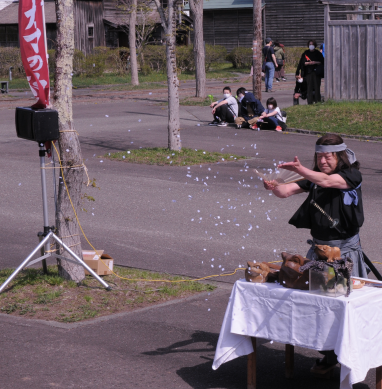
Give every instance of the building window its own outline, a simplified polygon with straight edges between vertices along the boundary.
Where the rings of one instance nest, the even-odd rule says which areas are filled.
[[[18,26],[16,25],[3,25],[1,26],[0,27],[0,46],[11,47],[18,47]]]
[[[94,24],[88,24],[87,28],[87,32],[88,38],[94,38]]]

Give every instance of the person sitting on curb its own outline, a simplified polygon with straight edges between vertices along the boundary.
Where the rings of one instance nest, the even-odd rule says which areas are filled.
[[[240,104],[240,112],[239,116],[234,120],[238,128],[251,128],[251,125],[256,123],[260,116],[264,112],[264,108],[259,100],[255,98],[253,94],[249,92],[243,87],[242,87],[237,90],[237,96],[239,100]]]
[[[208,125],[215,126],[228,126],[228,123],[234,123],[238,115],[238,104],[236,98],[232,96],[230,87],[226,86],[223,90],[223,99],[211,103],[210,108],[212,108],[212,112],[214,120]]]
[[[293,101],[293,105],[299,105],[299,100],[300,96],[303,100],[306,100],[307,96],[307,86],[306,82],[300,74],[299,74],[297,75],[296,76],[296,85],[294,90]]]
[[[283,116],[279,108],[275,99],[272,97],[267,100],[267,107],[261,115],[257,123],[252,126],[252,129],[257,130],[261,129],[268,130],[275,130],[280,132],[286,129],[287,127],[285,123],[287,118]]]

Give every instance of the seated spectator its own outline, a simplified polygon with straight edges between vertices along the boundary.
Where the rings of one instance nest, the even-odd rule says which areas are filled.
[[[238,104],[236,98],[232,96],[230,87],[226,86],[223,90],[223,99],[215,102],[211,103],[210,107],[212,108],[212,112],[214,120],[208,125],[215,126],[228,126],[228,123],[234,123],[238,115]]]
[[[252,93],[248,92],[245,88],[242,87],[237,90],[237,96],[239,100],[240,104],[239,116],[234,120],[238,128],[251,128],[251,125],[256,123],[261,114],[264,112],[264,108],[259,100],[255,98],[255,97]]]
[[[293,101],[293,105],[299,105],[299,98],[302,98],[304,101],[307,97],[307,86],[306,81],[304,81],[303,77],[300,76],[302,75],[296,75],[296,85],[294,90]]]
[[[267,100],[267,107],[261,115],[257,123],[252,126],[253,129],[275,130],[280,132],[286,129],[287,127],[285,123],[287,118],[283,116],[279,108],[275,99],[272,97]]]

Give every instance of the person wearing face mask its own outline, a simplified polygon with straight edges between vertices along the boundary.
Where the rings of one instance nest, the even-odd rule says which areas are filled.
[[[232,96],[230,87],[226,86],[223,90],[223,97],[221,100],[211,103],[210,108],[212,108],[213,121],[208,125],[215,126],[228,126],[228,123],[234,123],[238,115],[238,104],[236,98]]]
[[[303,78],[299,73],[297,76],[296,74],[296,83],[293,98],[293,105],[299,105],[299,98],[302,98],[304,101],[307,97],[307,85]]]
[[[324,65],[324,58],[320,51],[316,49],[317,44],[315,40],[309,40],[308,45],[309,49],[304,52],[301,57],[300,62],[297,69],[296,74],[297,75],[300,68],[303,77],[307,84],[307,98],[308,104],[311,104],[321,102],[320,85],[321,87],[321,78],[316,73],[316,68],[320,65]],[[313,95],[313,91],[315,92]]]
[[[272,97],[267,100],[267,107],[261,115],[257,123],[252,126],[252,129],[259,130],[259,129],[270,130],[275,130],[280,132],[286,129],[286,117],[283,117],[275,99]]]
[[[240,103],[240,111],[238,117],[234,120],[238,128],[251,128],[251,125],[256,123],[260,116],[264,112],[264,108],[259,100],[255,98],[253,94],[249,92],[243,87],[242,87],[237,90],[237,96]]]
[[[266,45],[263,47],[262,52],[264,57],[265,67],[265,88],[266,88],[265,92],[272,92],[273,81],[275,70],[278,67],[277,62],[274,49],[273,50],[272,43],[273,43],[271,38],[266,38],[265,43],[266,41]]]

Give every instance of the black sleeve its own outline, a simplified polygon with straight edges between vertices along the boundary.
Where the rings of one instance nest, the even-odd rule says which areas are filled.
[[[256,99],[256,100],[253,104],[252,108],[255,116],[259,116],[264,112],[264,108],[262,104],[259,100]]]
[[[321,52],[317,50],[315,51],[317,51],[315,60],[321,63],[322,65],[324,62],[324,58]]]
[[[351,188],[351,189],[355,189],[356,188],[361,184],[362,180],[362,176],[359,170],[358,170],[354,168],[349,168],[336,173],[338,174],[342,177]]]
[[[302,180],[297,182],[296,182],[300,187],[302,189],[305,191],[309,191],[311,187],[312,182],[308,180]]]
[[[296,71],[296,75],[299,75],[301,70],[301,76],[303,76],[304,65],[305,53],[306,52],[304,52],[301,57],[297,68]]]

